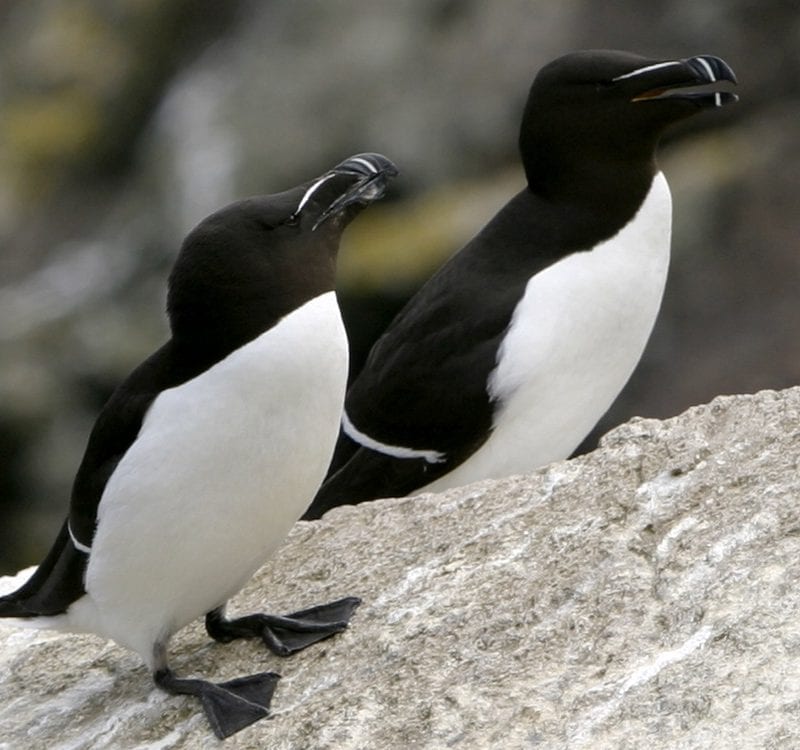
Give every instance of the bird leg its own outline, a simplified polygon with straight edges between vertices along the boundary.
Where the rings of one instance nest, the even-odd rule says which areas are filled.
[[[201,703],[214,732],[219,739],[224,739],[257,721],[268,716],[271,700],[280,675],[270,672],[257,673],[216,684],[205,680],[189,678],[178,678],[166,664],[165,648],[157,646],[157,667],[153,672],[153,678],[156,685],[170,694],[191,695],[197,697]]]
[[[240,638],[259,637],[271,652],[280,656],[287,656],[346,629],[353,612],[360,603],[360,598],[348,597],[327,604],[319,605],[284,616],[261,614],[255,614],[227,620],[224,611],[224,605],[207,613],[205,620],[206,630],[213,639],[225,643]]]

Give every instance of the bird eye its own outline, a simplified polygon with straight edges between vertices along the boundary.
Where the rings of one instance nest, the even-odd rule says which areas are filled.
[[[289,226],[294,226],[298,225],[300,221],[300,217],[298,212],[294,212],[288,217],[284,223]]]

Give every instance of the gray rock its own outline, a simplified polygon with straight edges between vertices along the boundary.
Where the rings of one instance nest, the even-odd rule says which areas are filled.
[[[339,284],[356,364],[406,296],[523,184],[515,151],[520,113],[533,75],[550,58],[581,47],[619,47],[655,57],[715,53],[730,61],[740,78],[738,106],[686,121],[696,137],[665,142],[660,159],[674,194],[673,260],[662,313],[641,365],[597,434],[637,414],[666,417],[722,392],[748,392],[800,383],[797,237],[800,232],[800,15],[791,1],[761,3],[757,14],[747,0],[597,3],[590,0],[505,0],[501,14],[493,3],[438,0],[387,2],[292,0],[214,2],[98,0],[76,4],[73,0],[6,0],[0,3],[0,406],[0,575],[39,560],[56,528],[92,422],[113,388],[166,338],[163,283],[180,241],[195,222],[232,199],[295,185],[357,151],[376,150],[391,156],[401,168],[392,201],[366,213],[345,237]],[[675,361],[692,363],[676,379],[672,375]]]
[[[598,451],[527,476],[477,484],[445,493],[336,509],[319,522],[298,524],[280,553],[235,600],[235,611],[290,609],[351,593],[365,599],[348,632],[284,661],[267,654],[253,642],[210,644],[199,623],[184,630],[174,641],[174,667],[181,673],[223,678],[270,668],[284,674],[274,701],[275,715],[226,741],[226,747],[286,749],[459,748],[671,748],[795,748],[800,746],[800,504],[800,387],[782,392],[719,398],[666,422],[637,418],[606,435]],[[22,631],[0,622],[0,748],[217,748],[196,703],[157,691],[135,656],[93,637]],[[16,582],[1,580],[6,591]]]

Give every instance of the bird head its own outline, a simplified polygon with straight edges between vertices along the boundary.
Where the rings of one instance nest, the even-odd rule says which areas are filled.
[[[554,169],[569,170],[581,163],[639,162],[652,165],[659,138],[670,125],[704,110],[722,107],[738,99],[733,93],[720,89],[721,85],[737,82],[733,70],[720,58],[709,55],[670,60],[652,59],[626,52],[607,50],[585,50],[564,55],[543,67],[533,81],[524,112],[519,141],[524,166],[532,188],[559,178]]]
[[[366,153],[352,156],[318,177],[282,193],[258,196],[235,202],[204,219],[185,239],[170,276],[167,305],[174,339],[206,341],[213,337],[226,342],[231,337],[249,339],[304,302],[334,288],[336,260],[342,230],[361,210],[384,194],[388,181],[397,174],[397,169],[389,159],[378,154]]]
[[[384,195],[388,181],[399,173],[396,167],[387,157],[374,153],[365,153],[351,156],[313,182],[303,195],[291,219],[300,220],[303,214],[309,214],[313,222],[310,230],[315,231],[324,223],[333,223],[340,226],[347,223],[362,208],[379,199]]]

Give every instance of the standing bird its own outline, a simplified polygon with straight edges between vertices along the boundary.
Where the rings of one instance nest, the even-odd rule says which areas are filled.
[[[167,647],[171,635],[202,614],[210,637],[223,642],[242,637],[260,637],[271,651],[284,656],[344,629],[359,600],[348,598],[283,617],[259,614],[226,619],[224,605],[272,554],[311,501],[324,476],[334,448],[346,386],[347,342],[334,291],[336,259],[342,230],[364,207],[381,196],[396,169],[387,158],[372,153],[351,157],[317,179],[282,193],[238,201],[206,218],[186,237],[170,276],[167,305],[172,337],[121,384],[98,416],[75,480],[68,517],[50,553],[25,585],[0,600],[0,617],[26,618],[29,625],[100,634],[139,653],[152,672],[156,684],[168,692],[198,696],[217,736],[226,737],[266,715],[278,675],[263,672],[220,684],[176,677],[167,664]]]
[[[681,89],[721,81],[735,82],[734,72],[722,59],[706,55],[680,60],[653,60],[625,52],[600,50],[568,54],[546,65],[533,81],[522,120],[519,145],[527,183],[466,246],[451,258],[409,302],[371,349],[365,366],[348,390],[341,432],[329,474],[305,517],[317,518],[333,506],[421,491],[437,491],[482,479],[526,472],[570,455],[613,402],[637,365],[657,316],[668,268],[671,223],[671,193],[654,159],[658,141],[667,126],[710,107],[719,107],[736,99],[732,93]]]

